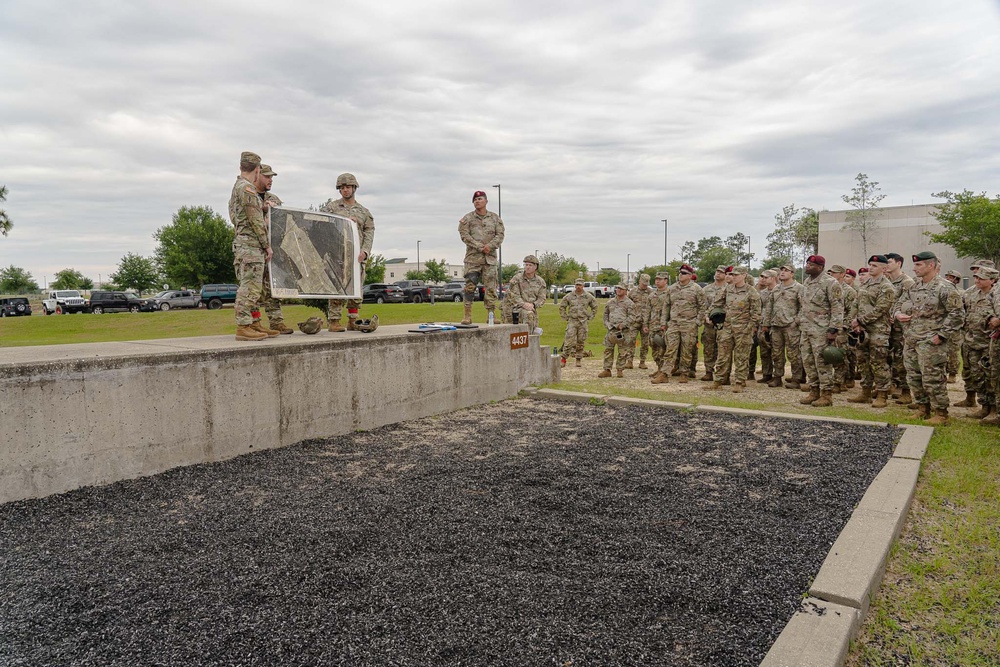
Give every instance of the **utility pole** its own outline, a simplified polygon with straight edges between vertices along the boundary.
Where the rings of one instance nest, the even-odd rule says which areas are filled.
[[[667,250],[668,228],[668,219],[661,219],[664,224],[664,266],[666,269],[667,261]]]
[[[502,276],[502,247],[498,247],[497,283],[501,293],[501,301],[504,295]],[[496,184],[492,186],[498,190],[498,216],[502,219],[502,193],[501,184]]]

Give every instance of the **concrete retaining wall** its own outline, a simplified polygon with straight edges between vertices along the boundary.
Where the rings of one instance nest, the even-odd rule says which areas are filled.
[[[532,335],[527,348],[511,349],[510,335],[526,327],[502,326],[428,334],[407,333],[408,326],[392,326],[367,334],[356,333],[283,336],[262,342],[238,343],[230,336],[117,343],[3,349],[0,376],[0,502],[47,495],[86,486],[158,473],[173,467],[220,460],[250,452],[446,412],[512,396],[527,385],[558,381],[558,359]]]

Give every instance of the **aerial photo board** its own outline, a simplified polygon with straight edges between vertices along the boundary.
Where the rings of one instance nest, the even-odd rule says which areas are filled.
[[[271,287],[274,298],[361,298],[361,267],[358,259],[360,243],[356,225],[348,218],[321,212],[274,206],[270,212],[270,233],[273,255],[270,265]]]

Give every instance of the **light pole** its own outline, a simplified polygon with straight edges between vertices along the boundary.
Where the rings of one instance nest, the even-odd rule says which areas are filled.
[[[631,282],[630,269],[630,252],[627,256],[626,282],[627,285]]]
[[[661,219],[664,224],[664,266],[666,269],[667,263],[667,250],[668,228],[668,219]]]
[[[417,240],[417,272],[420,272],[420,246],[421,240]]]
[[[502,248],[498,247],[497,281],[501,294],[501,299],[503,296],[502,265]],[[502,218],[502,195],[501,184],[496,184],[492,186],[498,190],[498,217]]]

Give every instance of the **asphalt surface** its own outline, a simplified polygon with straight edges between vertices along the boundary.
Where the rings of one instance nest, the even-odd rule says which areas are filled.
[[[378,429],[41,499],[0,505],[0,665],[757,665],[790,616],[864,490],[891,455],[898,429],[526,400],[514,400]]]

